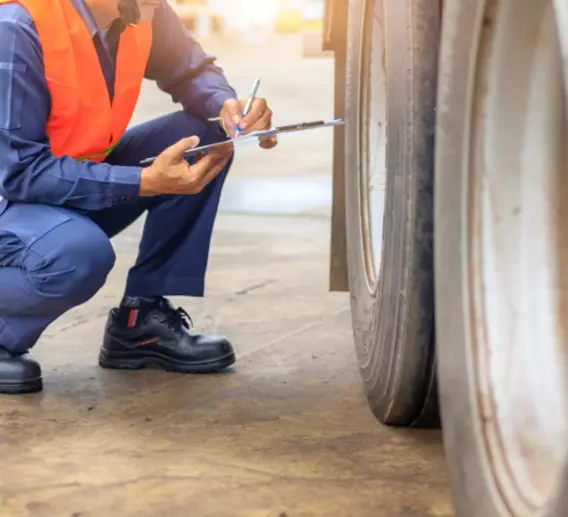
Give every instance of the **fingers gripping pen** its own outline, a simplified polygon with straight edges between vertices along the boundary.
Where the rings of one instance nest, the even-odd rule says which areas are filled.
[[[251,90],[246,104],[242,114],[243,120],[247,116],[252,106],[252,104],[256,96],[256,94],[260,84],[260,79],[256,79]],[[235,137],[237,137],[242,130],[240,123],[236,129]]]

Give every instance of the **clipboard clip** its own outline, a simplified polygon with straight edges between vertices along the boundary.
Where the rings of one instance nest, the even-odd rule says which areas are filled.
[[[340,125],[339,123],[335,124],[335,122],[339,122],[339,120],[335,121],[331,121],[327,122],[323,120],[319,120],[321,121],[305,122],[281,126],[274,128],[277,133],[283,133],[299,131],[334,125]]]

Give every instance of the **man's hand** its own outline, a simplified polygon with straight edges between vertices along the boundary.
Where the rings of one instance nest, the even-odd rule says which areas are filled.
[[[233,151],[232,145],[228,144],[217,147],[191,167],[184,157],[184,153],[198,145],[199,137],[193,137],[185,138],[163,151],[152,164],[142,170],[140,186],[140,196],[150,196],[166,194],[187,195],[199,193],[224,169]]]
[[[268,106],[265,98],[256,98],[253,102],[250,110],[246,117],[242,119],[242,113],[247,102],[247,99],[230,99],[225,102],[219,116],[223,119],[224,126],[227,132],[231,137],[235,136],[237,125],[240,125],[242,131],[239,135],[245,135],[254,131],[270,129],[272,126],[272,112]],[[267,149],[273,148],[277,143],[276,136],[269,137],[271,138],[260,139],[260,147]]]

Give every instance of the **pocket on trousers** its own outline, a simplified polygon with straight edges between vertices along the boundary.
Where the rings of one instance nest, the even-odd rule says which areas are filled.
[[[13,95],[14,87],[18,84],[24,84],[27,66],[19,63],[10,63],[0,62],[0,128],[7,130],[19,129],[21,127],[24,101],[23,89],[19,89],[21,93],[17,96]]]
[[[6,211],[0,217],[0,235],[4,236],[4,240],[0,241],[0,256],[9,252],[13,254],[13,248],[14,242],[11,237],[14,236],[22,242],[25,249],[29,248],[55,228],[69,221],[71,217],[66,211],[46,205],[42,205],[19,203],[10,203]]]

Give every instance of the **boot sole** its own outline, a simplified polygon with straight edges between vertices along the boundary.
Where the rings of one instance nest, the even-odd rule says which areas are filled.
[[[215,359],[210,361],[192,362],[187,362],[177,361],[167,357],[158,355],[136,357],[132,357],[132,352],[128,352],[128,358],[120,354],[109,354],[105,349],[101,349],[99,357],[99,366],[108,369],[122,369],[137,370],[150,367],[157,367],[168,372],[185,373],[214,373],[225,369],[235,363],[235,354],[233,353]]]
[[[43,387],[43,382],[41,377],[37,377],[39,378],[30,379],[23,381],[17,381],[13,382],[5,381],[0,381],[0,394],[21,394],[32,393],[42,391]]]

